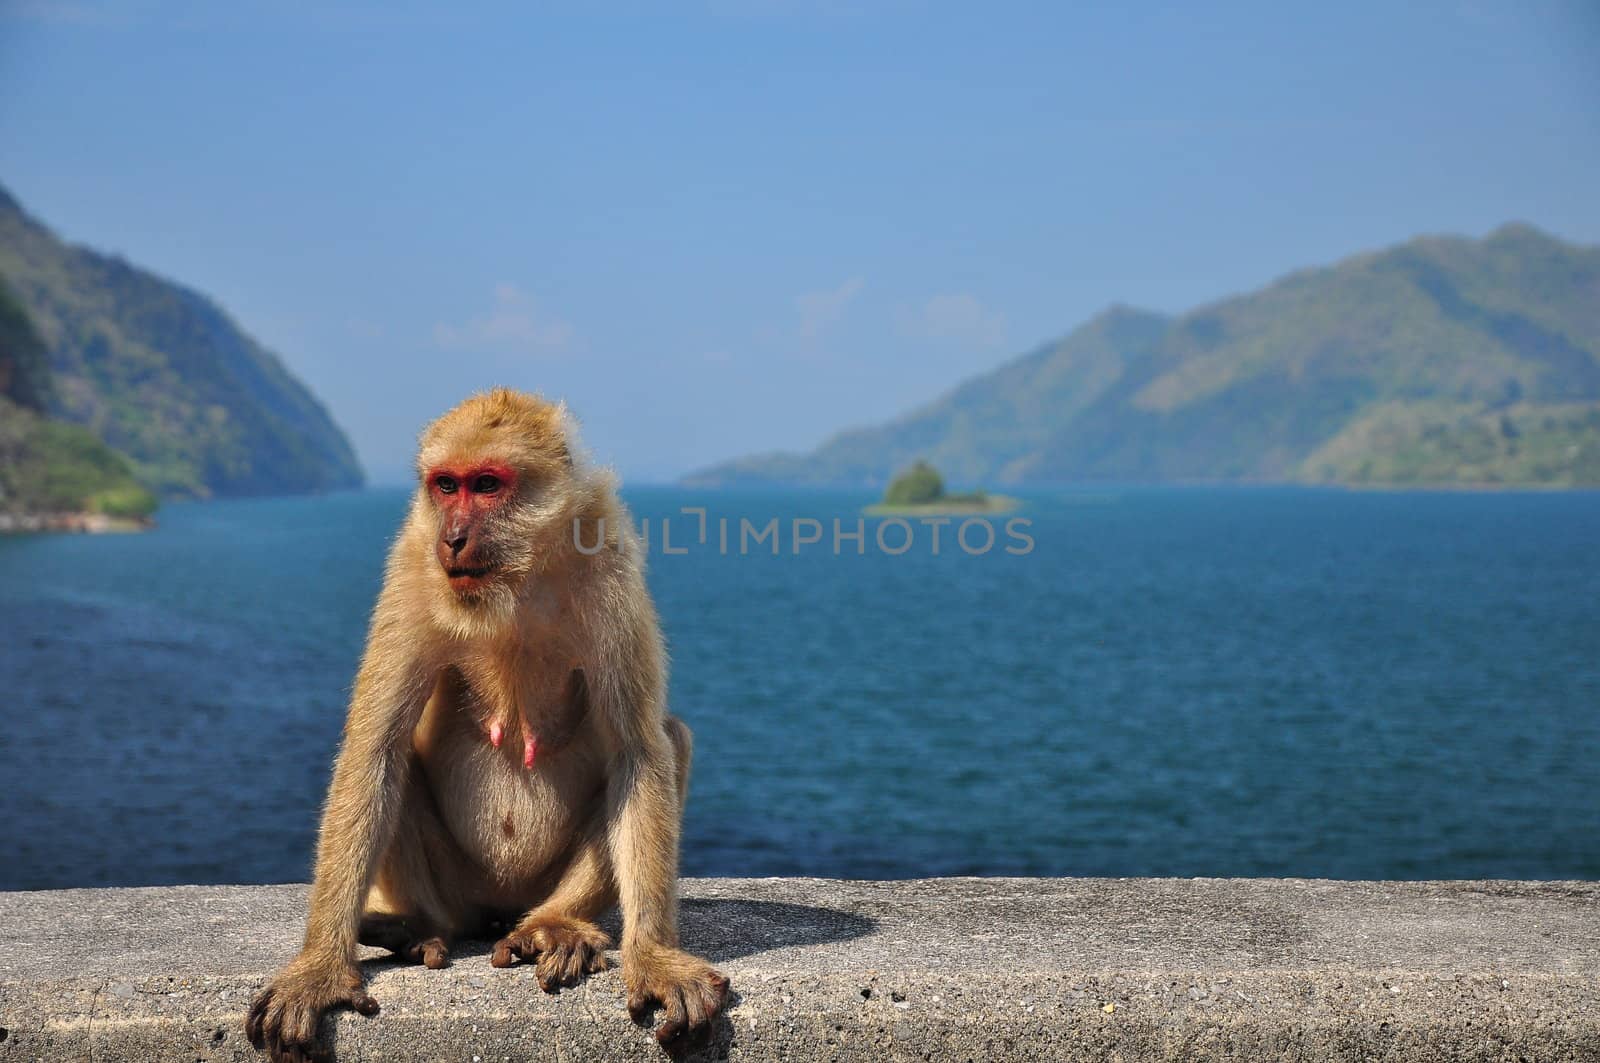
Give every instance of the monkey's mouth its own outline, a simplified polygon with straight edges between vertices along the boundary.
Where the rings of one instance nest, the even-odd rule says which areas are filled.
[[[446,569],[448,578],[453,584],[458,581],[471,582],[483,579],[493,571],[493,566],[487,565],[473,567],[457,566]]]

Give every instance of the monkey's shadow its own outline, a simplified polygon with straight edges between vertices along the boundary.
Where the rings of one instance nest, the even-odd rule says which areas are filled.
[[[713,898],[688,898],[680,901],[680,933],[684,948],[715,962],[724,962],[780,948],[799,947],[852,940],[865,936],[877,926],[876,921],[866,916],[822,907],[782,902]],[[453,960],[490,955],[496,938],[510,929],[510,923],[495,924],[485,936],[459,939],[450,947]],[[614,942],[621,939],[621,919],[614,908],[597,921]],[[363,961],[364,965],[374,969],[401,961],[386,955]]]
[[[858,939],[874,931],[877,921],[863,915],[815,906],[773,901],[693,898],[680,901],[680,931],[684,949],[719,963],[784,948],[810,946]],[[674,1059],[725,1059],[736,1033],[725,1013],[717,1017],[705,1038],[669,1053]],[[451,950],[454,958],[486,956],[493,950],[492,938],[459,939]],[[620,940],[620,914],[614,909],[598,921],[614,941]],[[362,961],[367,970],[397,962],[392,957]],[[727,1005],[732,1008],[740,998],[736,981]]]
[[[873,931],[878,923],[870,917],[823,907],[771,901],[697,898],[680,901],[680,916],[684,946],[719,963],[782,948],[809,946],[859,939]],[[615,937],[620,931],[620,921],[614,911],[602,924]]]

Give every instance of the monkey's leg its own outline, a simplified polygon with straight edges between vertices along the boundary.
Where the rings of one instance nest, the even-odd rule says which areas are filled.
[[[366,912],[361,918],[358,931],[360,944],[387,949],[398,957],[414,963],[421,963],[431,969],[441,969],[449,964],[448,944],[444,937],[429,923],[420,918],[381,912]]]
[[[617,893],[606,834],[605,810],[597,809],[586,826],[574,854],[550,895],[523,918],[511,933],[496,943],[491,960],[493,966],[507,967],[517,960],[535,960],[538,983],[547,992],[577,984],[584,976],[607,968],[604,951],[612,942],[592,921],[617,903]],[[666,729],[674,749],[680,817],[686,800],[692,753],[692,738],[688,728],[677,717],[667,717]]]
[[[441,969],[449,964],[449,942],[460,926],[459,888],[437,870],[441,867],[463,866],[451,859],[453,847],[436,813],[423,771],[415,764],[409,778],[396,835],[384,854],[359,927],[359,943],[388,949],[400,958],[421,963],[431,969]]]

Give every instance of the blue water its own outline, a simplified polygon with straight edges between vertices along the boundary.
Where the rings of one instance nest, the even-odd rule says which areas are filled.
[[[997,522],[994,548],[968,555],[945,528],[937,557],[921,524],[904,555],[880,552],[868,523],[865,555],[831,549],[832,518],[851,531],[864,495],[698,492],[651,488],[628,493],[637,514],[653,518],[650,576],[673,652],[672,706],[697,732],[697,755],[682,861],[687,874],[891,877],[945,874],[1156,875],[1296,875],[1369,878],[1600,877],[1600,494],[1424,494],[1212,489],[1062,493],[1028,500],[1030,553]],[[167,506],[152,534],[0,538],[0,840],[0,888],[306,879],[319,806],[384,553],[405,502],[401,492]],[[740,557],[738,520],[782,519],[780,557],[765,542]],[[711,511],[706,545],[692,515],[672,519],[672,555],[661,552],[660,519],[696,503]],[[821,520],[824,540],[792,553],[792,518]],[[718,548],[717,517],[731,518],[729,550]]]

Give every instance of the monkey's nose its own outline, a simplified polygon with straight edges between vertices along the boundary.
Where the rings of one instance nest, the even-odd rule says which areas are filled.
[[[456,537],[450,538],[446,540],[447,544],[450,548],[453,555],[459,555],[467,543],[469,537],[464,533]]]

